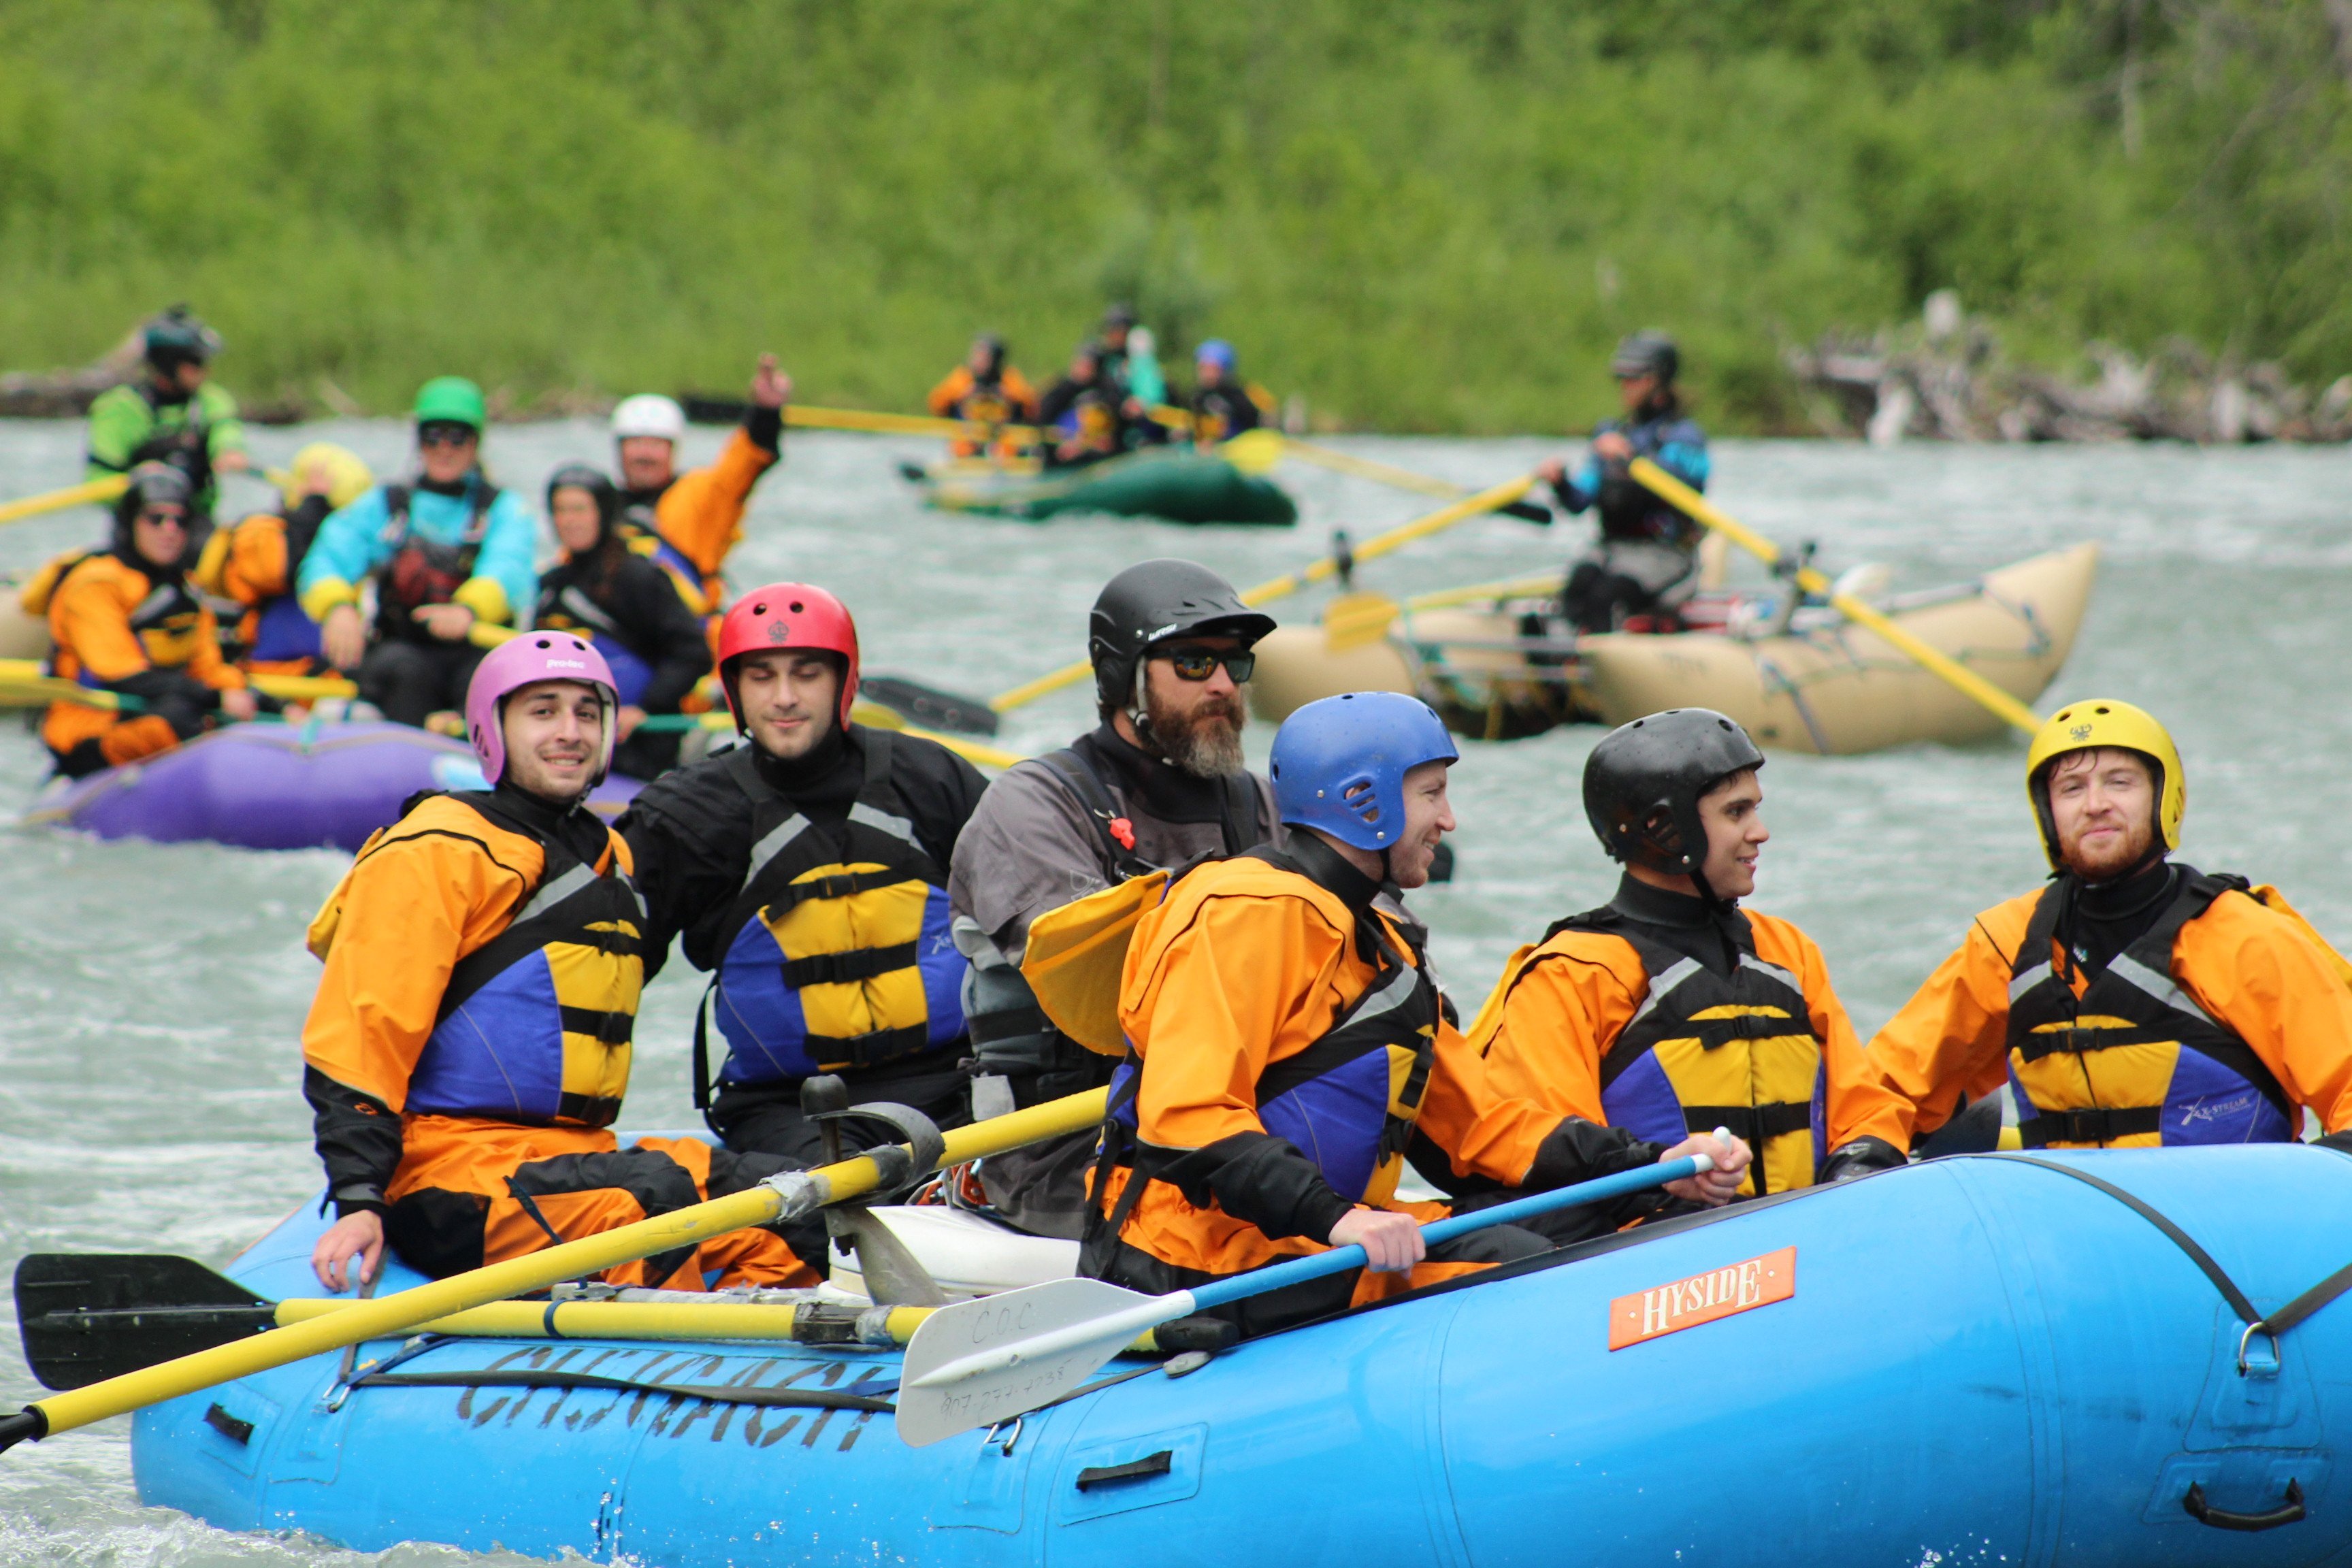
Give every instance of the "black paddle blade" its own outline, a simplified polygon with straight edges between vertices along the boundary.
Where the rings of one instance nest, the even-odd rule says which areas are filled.
[[[984,700],[941,690],[904,678],[883,675],[861,676],[857,695],[896,711],[914,725],[955,733],[992,736],[998,732],[1000,717]]]
[[[1525,521],[1548,525],[1555,519],[1551,509],[1540,503],[1523,500],[1507,504],[1497,510],[1501,514]]]
[[[56,1391],[74,1388],[239,1339],[275,1326],[275,1305],[191,1259],[175,1256],[33,1254],[21,1259],[15,1275],[15,1300],[26,1363],[41,1385]]]

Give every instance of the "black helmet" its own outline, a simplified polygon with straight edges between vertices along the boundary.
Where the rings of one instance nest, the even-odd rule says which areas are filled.
[[[1674,340],[1663,332],[1643,330],[1624,339],[1616,349],[1611,363],[1611,374],[1622,380],[1643,375],[1654,376],[1662,390],[1675,382],[1679,368],[1679,351]]]
[[[1138,313],[1132,305],[1122,301],[1113,303],[1107,307],[1102,316],[1102,327],[1106,331],[1124,328],[1132,328],[1139,323]]]
[[[1708,844],[1697,806],[1702,796],[1728,775],[1762,766],[1766,759],[1748,733],[1737,722],[1714,710],[1694,708],[1665,710],[1619,727],[1601,740],[1589,756],[1583,777],[1583,798],[1589,819],[1602,846],[1614,859],[1669,875],[1696,875],[1705,862]]]
[[[205,363],[223,351],[223,342],[218,333],[193,315],[185,304],[177,304],[150,321],[143,329],[142,348],[146,362],[158,371],[168,372],[184,363]]]
[[[546,499],[551,518],[555,492],[562,488],[579,488],[588,491],[598,510],[600,520],[599,545],[611,539],[622,508],[621,497],[612,479],[602,470],[589,464],[575,462],[562,465],[550,476],[546,487]]]
[[[1146,650],[1155,644],[1183,635],[1235,637],[1249,646],[1275,628],[1274,618],[1244,604],[1232,584],[1213,571],[1190,561],[1164,557],[1141,563],[1118,573],[1103,588],[1090,614],[1088,648],[1099,703],[1122,710],[1134,704],[1137,672]]]
[[[131,548],[133,524],[142,509],[153,503],[178,504],[189,513],[187,545],[191,550],[202,542],[197,536],[199,520],[194,516],[194,487],[186,472],[175,464],[161,461],[146,461],[134,466],[126,476],[126,487],[117,501],[114,512],[113,546],[120,551]]]

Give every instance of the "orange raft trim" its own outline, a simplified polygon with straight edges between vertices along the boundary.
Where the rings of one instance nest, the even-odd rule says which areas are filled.
[[[1796,1249],[1791,1247],[1616,1299],[1611,1304],[1609,1349],[1612,1352],[1794,1297]]]

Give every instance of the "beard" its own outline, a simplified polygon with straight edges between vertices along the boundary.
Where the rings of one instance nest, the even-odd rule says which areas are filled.
[[[2085,882],[2095,885],[2112,882],[2140,868],[2149,858],[2156,843],[2152,826],[2143,825],[2125,834],[2116,846],[2103,854],[2094,855],[2079,842],[2063,847],[2062,858],[2068,868]]]
[[[1244,764],[1241,733],[1247,719],[1239,693],[1227,697],[1204,698],[1190,709],[1181,710],[1155,699],[1150,701],[1147,713],[1150,735],[1167,759],[1182,773],[1205,780],[1225,778],[1242,771]]]

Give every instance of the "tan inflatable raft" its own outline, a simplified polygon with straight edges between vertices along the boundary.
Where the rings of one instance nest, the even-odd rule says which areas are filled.
[[[1335,650],[1320,627],[1284,627],[1259,643],[1253,710],[1275,721],[1306,701],[1348,689],[1418,691],[1462,734],[1492,739],[1522,738],[1574,720],[1615,724],[1670,707],[1703,706],[1728,713],[1769,748],[1847,754],[1919,742],[1968,742],[1998,733],[2001,721],[1876,637],[1828,609],[1801,609],[1786,631],[1755,620],[1759,603],[1735,595],[1694,608],[1723,615],[1727,631],[1564,637],[1521,635],[1529,604],[1407,612],[1389,637]],[[2043,693],[2069,656],[2095,579],[2097,545],[2085,544],[2015,563],[1971,583],[1883,599],[1879,606],[1908,630],[2028,704]]]

